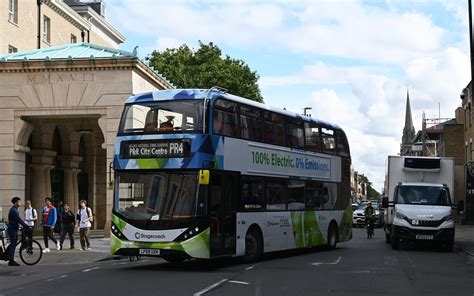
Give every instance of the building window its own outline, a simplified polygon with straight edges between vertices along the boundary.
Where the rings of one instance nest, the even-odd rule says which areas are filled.
[[[11,53],[15,53],[19,50],[17,48],[11,45],[9,45],[8,47],[8,51],[9,55]]]
[[[18,22],[18,0],[9,0],[9,21],[14,23],[17,24]]]
[[[51,25],[50,18],[49,18],[46,16],[44,16],[43,23],[43,41],[49,44],[51,40],[51,34],[50,36],[51,29]]]
[[[73,34],[71,34],[71,43],[77,43],[77,37]]]
[[[469,112],[469,126],[470,128],[472,124],[471,119],[472,118],[471,115],[471,103],[469,103],[468,107],[467,107],[469,111],[468,114]]]

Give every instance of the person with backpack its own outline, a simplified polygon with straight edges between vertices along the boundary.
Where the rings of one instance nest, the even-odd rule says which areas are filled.
[[[81,250],[90,250],[90,229],[92,225],[93,219],[92,210],[88,207],[86,207],[87,202],[84,200],[79,201],[79,209],[76,215],[77,227],[79,231],[80,235]]]
[[[48,244],[48,237],[55,244],[57,245],[57,250],[60,250],[60,245],[58,241],[54,238],[53,234],[53,230],[56,224],[57,220],[57,212],[51,201],[51,198],[47,197],[45,199],[45,206],[42,212],[43,217],[42,221],[43,231],[43,235],[45,247],[42,253],[46,253],[50,252]]]
[[[25,222],[29,227],[30,225],[31,230],[33,229],[35,225],[35,221],[39,220],[38,219],[38,215],[36,209],[33,208],[30,200],[26,200],[25,203],[25,212],[24,210],[25,218]],[[26,233],[28,237],[28,241],[31,242],[33,239],[33,232],[31,231],[26,232]]]
[[[38,219],[37,211],[32,206],[32,204],[30,200],[26,200],[25,203],[25,220],[26,224],[32,228],[35,226],[35,221],[39,220]]]
[[[60,220],[62,225],[62,231],[60,237],[60,247],[61,251],[63,249],[63,245],[66,235],[66,233],[69,237],[70,243],[70,249],[74,249],[74,233],[75,219],[74,214],[70,209],[68,203],[64,203],[64,209],[62,213],[61,214]]]

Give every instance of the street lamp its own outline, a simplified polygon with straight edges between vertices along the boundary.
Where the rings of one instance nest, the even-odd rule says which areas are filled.
[[[311,114],[309,114],[308,115],[307,110],[312,110],[312,107],[305,107],[303,110],[303,115],[306,116],[311,117]]]

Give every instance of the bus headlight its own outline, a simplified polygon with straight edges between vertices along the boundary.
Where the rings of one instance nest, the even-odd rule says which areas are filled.
[[[200,227],[196,226],[197,227],[192,227],[183,232],[182,234],[177,237],[174,241],[181,241],[189,239],[198,234],[199,234],[202,229]]]
[[[118,238],[122,240],[127,240],[127,239],[114,223],[112,223],[111,228],[112,233]]]

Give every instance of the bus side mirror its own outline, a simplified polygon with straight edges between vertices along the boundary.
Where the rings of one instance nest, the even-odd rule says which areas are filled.
[[[457,206],[457,211],[459,212],[463,212],[464,210],[464,200],[459,200]]]
[[[383,208],[385,209],[389,207],[389,204],[388,197],[383,197],[382,200],[382,208]]]
[[[199,173],[199,184],[202,185],[208,185],[209,183],[210,175],[210,171],[208,170],[200,170]]]

